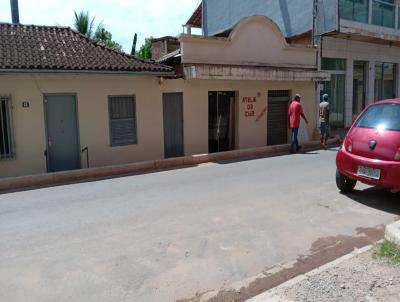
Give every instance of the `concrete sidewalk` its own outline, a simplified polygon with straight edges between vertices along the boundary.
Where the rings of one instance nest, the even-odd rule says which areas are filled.
[[[103,167],[77,170],[62,172],[41,174],[7,178],[0,178],[0,192],[27,188],[65,184],[97,179],[115,177],[133,174],[151,172],[168,169],[172,169],[192,166],[212,162],[217,162],[229,160],[237,160],[249,158],[266,157],[283,154],[289,150],[290,145],[280,145],[276,146],[269,146],[257,148],[237,150],[210,154],[205,154],[168,159],[154,160],[129,164]],[[321,147],[319,142],[313,141],[303,145],[304,151],[315,149]],[[328,144],[333,145],[338,143],[338,139],[331,139]]]
[[[354,268],[358,259],[354,261],[353,258],[366,256],[371,256],[374,245],[370,245],[360,249],[356,249],[352,252],[318,268],[289,280],[253,298],[247,300],[246,302],[297,302],[287,296],[299,295],[301,296],[308,295],[307,301],[317,301],[323,299],[327,299],[326,295],[328,295],[326,287],[335,287],[331,284],[334,280],[324,281],[322,279],[332,279],[330,271],[334,271],[335,280],[339,282],[341,287],[336,289],[340,291],[347,288],[354,291],[358,291],[359,296],[361,289],[357,290],[357,281],[355,280],[345,282],[344,277],[339,274],[343,269],[340,267],[349,267],[353,274],[357,273],[358,268]],[[385,239],[394,243],[400,246],[400,220],[394,223],[388,224],[385,228]],[[369,278],[362,276],[363,281],[371,283],[370,287],[370,293],[365,293],[366,297],[366,301],[378,301],[371,297],[372,291],[377,280],[364,280]],[[318,286],[319,294],[315,288],[313,293],[306,294],[307,290],[305,287]],[[368,267],[372,266],[367,259],[361,259]],[[375,267],[384,266],[378,261],[374,261]],[[383,298],[386,302],[388,298],[394,298],[393,296],[387,295]],[[378,268],[377,270],[387,272],[388,270]],[[398,298],[400,298],[400,290],[397,290]],[[390,275],[393,275],[393,270],[389,270]],[[384,281],[384,276],[380,276],[382,280]],[[344,291],[343,295],[350,293]],[[331,293],[332,296],[338,293]],[[320,296],[325,294],[325,298]],[[393,301],[398,301],[396,297]],[[341,300],[345,299],[342,295]],[[322,295],[321,291],[326,293]],[[359,274],[363,274],[362,270]],[[320,284],[312,284],[315,283],[322,283]],[[365,294],[361,293],[362,297]]]

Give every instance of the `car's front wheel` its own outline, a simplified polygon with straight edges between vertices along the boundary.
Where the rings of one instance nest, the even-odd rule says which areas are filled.
[[[343,193],[348,194],[346,193],[351,193],[354,189],[356,185],[357,181],[349,178],[341,173],[337,170],[336,173],[336,183],[339,190]]]

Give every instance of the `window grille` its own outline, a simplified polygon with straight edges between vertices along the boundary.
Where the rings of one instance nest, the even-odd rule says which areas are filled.
[[[14,146],[12,123],[11,96],[0,96],[0,160],[8,159],[12,159],[15,157]]]
[[[110,142],[111,146],[120,146],[124,145],[137,144],[137,132],[136,111],[135,96],[109,96],[109,108],[110,130]]]

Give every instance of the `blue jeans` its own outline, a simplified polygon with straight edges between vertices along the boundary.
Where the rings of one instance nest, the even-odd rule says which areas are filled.
[[[298,149],[299,144],[298,141],[298,130],[300,129],[296,128],[292,128],[291,145],[291,146],[290,150],[294,152],[296,152]]]
[[[328,132],[328,127],[327,123],[323,122],[321,122],[320,125],[320,129],[321,135],[326,135]]]

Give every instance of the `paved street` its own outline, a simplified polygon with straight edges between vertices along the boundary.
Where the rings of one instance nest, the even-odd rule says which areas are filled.
[[[87,302],[148,301],[171,301],[193,298],[197,294],[228,287],[232,284],[258,275],[271,266],[295,260],[300,256],[316,254],[328,245],[336,245],[340,242],[361,242],[365,236],[382,236],[376,227],[393,221],[400,212],[399,196],[360,186],[357,192],[348,197],[339,194],[334,183],[335,151],[317,152],[304,154],[226,163],[207,164],[197,167],[49,188],[0,195],[0,301],[15,302],[83,301]]]

